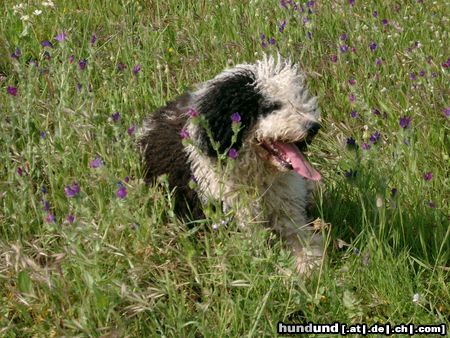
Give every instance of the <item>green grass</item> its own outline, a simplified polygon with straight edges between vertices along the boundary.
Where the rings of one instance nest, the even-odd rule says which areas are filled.
[[[0,335],[8,337],[47,336],[156,336],[276,336],[277,322],[431,324],[450,323],[449,262],[450,258],[449,179],[450,120],[443,112],[448,106],[449,69],[442,66],[450,56],[448,47],[449,1],[356,1],[353,7],[346,1],[317,1],[312,14],[282,8],[277,1],[123,1],[55,1],[55,7],[44,7],[41,1],[29,1],[14,13],[16,1],[6,0],[1,4],[0,46]],[[312,148],[311,158],[325,179],[316,197],[315,215],[332,225],[324,269],[308,280],[297,277],[292,258],[276,236],[256,225],[243,230],[233,224],[211,231],[211,219],[187,226],[173,216],[173,201],[163,181],[156,187],[146,187],[141,180],[142,168],[128,129],[165,102],[230,65],[255,60],[278,51],[300,65],[308,75],[311,92],[319,97],[324,126]],[[81,191],[74,199],[65,196],[64,187],[77,181]],[[262,34],[276,39],[276,44],[261,48]],[[129,193],[123,200],[116,197],[119,180]],[[409,127],[403,130],[398,123],[402,116],[412,117]],[[99,155],[104,165],[94,170],[88,164]],[[53,38],[64,30],[69,38],[60,44]],[[358,150],[345,145],[348,137],[356,139]],[[377,131],[382,135],[374,145],[368,138]],[[19,88],[16,97],[7,93],[8,86]],[[18,46],[22,54],[17,60],[10,56]],[[87,59],[87,68],[80,70],[77,61]],[[51,40],[53,48],[40,46],[42,40]],[[285,19],[287,23],[282,34],[277,26]],[[132,71],[135,64],[142,66],[137,77]],[[120,121],[113,122],[112,113],[119,111]],[[350,48],[343,54],[339,49],[345,42]],[[69,214],[76,216],[73,224],[66,221]],[[373,42],[378,43],[375,52],[368,47]],[[122,71],[116,70],[119,62],[127,67]],[[48,222],[49,213],[55,217],[55,222]],[[422,177],[431,171],[431,181]],[[89,43],[94,32],[98,41]],[[350,169],[357,175],[345,177]]]

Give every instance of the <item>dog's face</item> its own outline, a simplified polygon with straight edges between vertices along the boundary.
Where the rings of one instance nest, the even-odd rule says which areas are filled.
[[[197,91],[193,93],[194,105],[197,110],[206,120],[214,140],[220,144],[219,152],[223,152],[231,146],[233,133],[231,115],[238,112],[241,118],[241,130],[233,147],[237,149],[242,156],[252,156],[281,171],[295,170],[299,175],[311,180],[319,180],[321,176],[319,172],[307,161],[302,153],[307,145],[317,133],[320,127],[316,98],[310,96],[304,83],[304,76],[298,72],[297,68],[289,62],[278,57],[277,61],[270,57],[253,65],[240,65],[225,71],[212,80],[207,82]],[[208,156],[214,158],[217,154],[211,143],[210,138],[205,130],[199,129],[194,133],[197,146]]]

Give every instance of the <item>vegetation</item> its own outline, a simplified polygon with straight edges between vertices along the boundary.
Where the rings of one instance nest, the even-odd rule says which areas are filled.
[[[449,1],[311,1],[305,2],[257,0],[191,1],[165,0],[108,2],[99,0],[19,1],[3,0],[0,29],[0,335],[8,337],[48,336],[141,337],[162,335],[183,337],[276,336],[277,323],[377,323],[450,324],[449,260],[450,256],[450,165],[449,48]],[[275,235],[257,225],[241,230],[235,224],[217,225],[211,218],[186,224],[174,216],[172,195],[164,181],[150,188],[143,183],[139,157],[134,146],[136,132],[146,115],[195,84],[208,80],[226,67],[279,52],[300,65],[308,76],[310,91],[319,97],[324,125],[311,149],[310,159],[325,177],[316,197],[315,216],[330,224],[329,243],[323,268],[309,279],[298,278],[292,257]]]

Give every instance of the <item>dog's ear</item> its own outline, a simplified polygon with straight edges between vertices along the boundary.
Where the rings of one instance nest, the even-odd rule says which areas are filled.
[[[222,153],[231,146],[236,149],[239,150],[247,133],[259,116],[263,116],[271,112],[275,108],[273,103],[266,102],[263,96],[256,87],[255,82],[255,74],[250,70],[240,69],[235,71],[230,71],[206,83],[204,87],[199,91],[199,95],[196,106],[198,111],[206,120],[213,138],[215,142],[219,143],[219,152]],[[214,149],[208,136],[206,130],[199,130],[199,147],[209,156],[216,157],[217,153]],[[241,130],[237,136],[237,140],[233,145],[231,144],[233,135],[231,115],[237,112],[241,118]]]

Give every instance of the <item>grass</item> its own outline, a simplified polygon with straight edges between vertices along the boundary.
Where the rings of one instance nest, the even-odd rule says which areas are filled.
[[[100,1],[55,1],[53,7],[31,0],[18,7],[18,1],[4,0],[0,28],[0,204],[0,335],[8,337],[46,336],[276,336],[277,322],[431,324],[449,323],[450,310],[449,275],[450,230],[449,225],[449,100],[448,1],[354,1],[317,1],[303,12],[278,1],[134,1],[108,3]],[[315,215],[332,225],[324,269],[307,281],[294,273],[292,259],[277,237],[256,225],[242,231],[233,224],[213,230],[211,219],[187,225],[173,216],[173,201],[163,179],[156,187],[146,187],[141,180],[142,168],[134,147],[134,129],[151,111],[195,84],[207,80],[228,66],[278,52],[298,62],[308,75],[310,90],[319,97],[324,124],[310,156],[325,178],[317,195]],[[64,191],[76,181],[81,190],[70,199]],[[401,128],[400,117],[411,117],[409,127]],[[98,156],[104,164],[95,169],[89,165]],[[53,37],[66,31],[67,40],[59,42]],[[42,47],[43,40],[50,40],[54,47]],[[346,145],[351,136],[358,147]],[[286,23],[283,33],[278,29],[284,19]],[[134,75],[133,69],[137,64],[142,69]],[[119,189],[127,195],[122,199],[117,194]],[[78,61],[87,60],[83,70]]]

